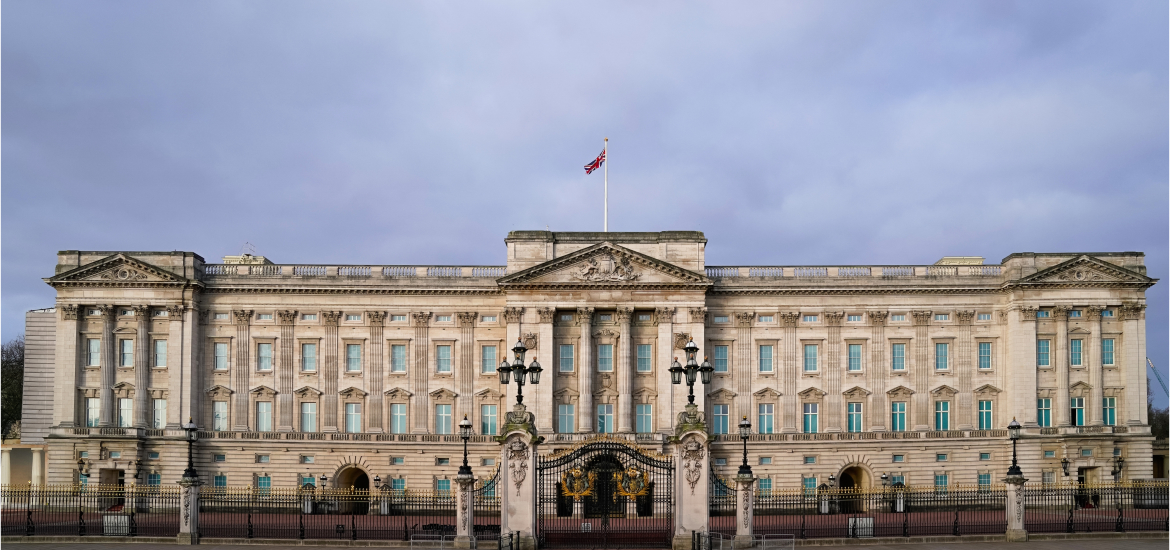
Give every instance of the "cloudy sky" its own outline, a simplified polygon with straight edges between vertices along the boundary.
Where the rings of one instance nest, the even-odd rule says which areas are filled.
[[[56,250],[192,250],[213,262],[248,243],[277,263],[503,264],[505,232],[515,229],[601,230],[601,178],[581,170],[611,138],[610,229],[626,231],[701,230],[708,235],[708,264],[925,264],[945,255],[984,255],[991,263],[1018,251],[1145,251],[1150,276],[1166,279],[1168,263],[1168,17],[1166,1],[668,2],[134,2],[7,0],[2,16],[2,338],[21,334],[24,310],[53,305],[54,294],[40,279],[52,273]],[[1167,280],[1149,291],[1148,352],[1164,373],[1167,361]]]

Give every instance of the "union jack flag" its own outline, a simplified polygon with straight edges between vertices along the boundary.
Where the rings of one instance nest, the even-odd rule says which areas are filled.
[[[606,153],[604,149],[600,155],[590,163],[584,166],[584,168],[587,174],[591,174],[595,170],[601,167],[601,165],[605,162],[606,158]]]

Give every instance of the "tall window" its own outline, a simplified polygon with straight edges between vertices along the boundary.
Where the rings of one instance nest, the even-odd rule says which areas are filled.
[[[167,340],[163,339],[153,341],[153,367],[167,367]]]
[[[597,407],[597,411],[598,433],[613,433],[614,429],[613,416],[613,404],[599,404]]]
[[[813,344],[804,344],[803,370],[807,372],[817,371],[817,345]]]
[[[978,342],[978,367],[980,370],[991,369],[992,347],[991,342]]]
[[[406,433],[407,419],[407,408],[406,404],[390,404],[390,425],[391,433],[398,434]]]
[[[714,348],[714,372],[728,372],[728,346],[724,345],[716,345]]]
[[[891,345],[891,369],[894,371],[903,371],[906,369],[905,356],[905,343],[896,343]]]
[[[405,478],[397,478],[392,480],[391,488],[395,491],[405,491]]]
[[[862,403],[858,402],[851,402],[847,404],[847,411],[848,415],[847,422],[847,431],[855,433],[863,431],[862,426]]]
[[[1050,340],[1037,340],[1037,366],[1046,367],[1050,365]]]
[[[273,368],[273,348],[271,343],[259,343],[257,346],[257,369],[260,371],[271,371]]]
[[[497,405],[481,405],[481,435],[497,435]]]
[[[161,429],[165,428],[167,421],[167,399],[154,399],[152,403],[153,404],[152,427],[155,429]]]
[[[1074,397],[1070,399],[1071,403],[1071,417],[1074,426],[1084,426],[1084,397]]]
[[[802,477],[802,487],[803,493],[807,496],[812,495],[816,492],[817,484],[817,477]]]
[[[935,430],[940,431],[949,430],[949,401],[935,401]]]
[[[440,345],[436,347],[436,372],[443,373],[450,373],[452,368],[451,363],[451,350],[452,346],[448,345]]]
[[[978,403],[978,430],[988,430],[993,429],[993,420],[992,401],[988,400],[980,400]]]
[[[773,371],[773,345],[759,345],[759,372],[768,373]]]
[[[729,418],[729,405],[723,404],[715,404],[713,408],[714,421],[712,427],[712,434],[728,434]]]
[[[87,359],[86,366],[100,366],[101,358],[100,360],[101,352],[101,343],[100,339],[92,338],[86,340],[87,350]]]
[[[448,404],[435,405],[435,434],[451,434],[453,425],[452,420],[452,405]]]
[[[449,496],[451,489],[451,485],[450,480],[446,479],[440,479],[436,481],[436,488],[437,492]]]
[[[351,433],[362,433],[361,403],[347,403],[345,406],[345,424],[346,432]]]
[[[228,343],[218,342],[213,344],[214,364],[214,370],[224,370],[228,369]]]
[[[1070,343],[1070,366],[1082,366],[1082,357],[1083,339],[1073,339]]]
[[[1039,398],[1037,401],[1037,419],[1039,427],[1051,427],[1051,398]]]
[[[120,360],[119,365],[122,367],[134,367],[134,352],[133,347],[134,341],[129,339],[119,340],[120,352]]]
[[[941,493],[945,494],[947,492],[948,480],[948,474],[937,474],[934,476],[934,480],[935,489],[936,493]]]
[[[213,477],[213,487],[227,487],[227,480],[226,475],[222,474],[218,474]]]
[[[212,422],[213,431],[228,431],[228,403],[225,401],[214,401],[213,404],[213,424]]]
[[[991,483],[991,473],[979,473],[977,477],[977,483],[979,491],[986,491],[990,489]]]
[[[652,345],[646,344],[640,344],[636,346],[636,368],[637,372],[651,372],[652,368]]]
[[[156,472],[152,472],[147,475],[147,486],[157,486],[161,484],[161,474]]]
[[[763,434],[770,434],[774,433],[774,404],[768,403],[758,404],[758,420],[757,424],[758,428],[758,433]]]
[[[391,345],[391,365],[390,371],[393,373],[402,373],[406,372],[407,359],[406,358],[406,346],[403,344]]]
[[[1112,426],[1116,424],[1116,397],[1104,397],[1102,404],[1102,418],[1105,425]]]
[[[272,402],[257,402],[256,417],[256,430],[262,432],[272,432]]]
[[[649,433],[653,431],[652,412],[652,404],[638,404],[635,409],[636,413],[635,424],[636,433]]]
[[[317,370],[317,345],[314,343],[304,343],[301,345],[302,367],[302,371],[309,372],[313,372]]]
[[[557,409],[558,427],[557,433],[575,433],[575,406],[571,404],[559,404]]]
[[[119,427],[131,427],[133,422],[133,399],[127,398],[120,398],[118,401],[119,405],[118,424]]]
[[[949,365],[948,359],[949,351],[949,344],[945,343],[936,343],[935,358],[935,364],[936,370],[947,370]]]
[[[609,344],[598,345],[598,372],[613,372],[613,345]]]
[[[907,402],[891,402],[891,431],[898,432],[902,432],[906,431],[906,414]]]
[[[574,369],[574,345],[570,344],[564,344],[559,346],[558,368],[560,372],[572,372]]]
[[[497,363],[497,349],[495,345],[487,346],[486,345],[481,347],[481,373],[488,374],[492,374],[496,373]]]
[[[300,430],[303,432],[317,432],[317,403],[313,402],[303,402],[301,405]]]
[[[847,371],[860,371],[862,367],[862,346],[859,344],[848,344],[848,356]]]
[[[1114,365],[1114,338],[1102,339],[1102,365]]]
[[[772,480],[764,478],[758,480],[758,493],[763,495],[767,495],[771,493],[772,487]]]
[[[818,433],[818,404],[814,403],[805,403],[803,406],[803,424],[802,422],[803,433]]]
[[[86,427],[98,427],[100,420],[100,398],[86,398]]]
[[[346,372],[360,372],[362,367],[361,346],[360,344],[346,344]]]

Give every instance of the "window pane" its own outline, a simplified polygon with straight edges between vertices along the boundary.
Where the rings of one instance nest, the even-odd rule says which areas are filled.
[[[392,404],[390,407],[391,433],[398,434],[406,433],[406,404]]]
[[[153,359],[153,365],[156,367],[167,367],[167,340],[154,340]]]
[[[301,432],[317,432],[317,403],[301,403]]]
[[[1102,339],[1102,364],[1107,365],[1114,365],[1114,339]]]
[[[1037,340],[1037,366],[1050,366],[1049,356],[1050,340]]]
[[[893,402],[891,405],[891,430],[897,432],[902,432],[906,431],[906,402]]]
[[[481,373],[490,374],[496,373],[497,359],[496,346],[481,346]]]
[[[228,428],[228,417],[227,402],[223,401],[213,402],[213,431],[226,431]]]
[[[133,367],[134,363],[133,340],[124,339],[119,341],[120,347],[120,366],[125,367]]]
[[[896,343],[891,345],[892,355],[892,359],[891,366],[892,370],[899,371],[905,370],[905,343]]]
[[[636,407],[636,433],[651,433],[653,424],[652,419],[652,405],[648,404],[638,404]]]
[[[266,432],[272,431],[272,402],[257,402],[257,410],[256,427],[257,431]]]
[[[133,400],[129,398],[121,398],[118,400],[119,404],[118,427],[131,427],[133,420]]]
[[[317,346],[313,343],[306,343],[301,345],[302,359],[302,370],[308,372],[316,371],[317,365]]]
[[[357,372],[361,371],[361,344],[346,344],[346,372]]]
[[[481,405],[481,435],[497,435],[497,405]]]
[[[451,346],[447,345],[436,346],[436,371],[442,373],[447,373],[451,372]]]
[[[1070,364],[1073,366],[1082,366],[1082,350],[1083,340],[1079,339],[1073,339],[1070,343]]]
[[[572,372],[574,369],[574,356],[575,350],[573,345],[569,344],[563,344],[558,347],[558,370],[561,372]]]
[[[100,366],[101,344],[100,339],[87,339],[87,366]]]
[[[774,404],[768,403],[766,404],[758,404],[758,416],[757,425],[758,433],[763,434],[770,434],[774,433]]]
[[[862,346],[859,344],[848,344],[848,364],[847,369],[850,371],[861,371]]]
[[[652,346],[647,344],[639,344],[636,349],[637,357],[637,372],[651,372],[651,364]]]
[[[613,368],[613,346],[610,344],[603,344],[598,346],[598,371],[603,372],[612,372]]]
[[[152,427],[156,429],[165,429],[167,416],[167,399],[154,399],[153,404]]]
[[[948,360],[949,344],[943,343],[936,343],[936,370],[944,370],[948,368]]]
[[[813,344],[806,344],[804,347],[804,358],[803,367],[804,371],[817,371],[817,345]]]
[[[398,372],[396,373],[406,372],[406,346],[399,344],[391,346],[391,372]]]
[[[435,409],[436,413],[436,434],[452,434],[452,405],[447,404],[445,405],[436,405]]]
[[[574,405],[570,404],[560,404],[558,407],[558,433],[575,433],[575,424]]]
[[[807,403],[803,405],[803,418],[802,427],[804,433],[818,433],[818,404],[812,403]]]
[[[847,411],[848,415],[847,430],[854,433],[862,431],[862,403],[856,402],[847,403]]]
[[[613,433],[613,404],[600,404],[597,408],[598,433]]]
[[[346,431],[350,433],[359,433],[362,431],[361,404],[351,403],[347,403],[345,406],[346,416],[345,414]]]
[[[728,434],[729,418],[729,405],[713,405],[714,417],[714,422],[712,426],[712,433],[717,434]]]
[[[759,348],[759,372],[773,372],[773,345],[761,345]]]
[[[273,367],[272,344],[270,343],[260,343],[257,347],[257,356],[258,360],[257,367],[259,371],[271,371]]]
[[[978,345],[979,360],[978,367],[980,369],[991,369],[991,342],[980,342]]]
[[[724,345],[716,345],[714,348],[714,372],[728,372],[728,346]]]

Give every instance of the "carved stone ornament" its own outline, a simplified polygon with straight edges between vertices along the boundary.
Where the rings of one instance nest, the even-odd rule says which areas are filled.
[[[751,499],[751,484],[745,484],[739,491],[742,495],[742,510],[743,508],[742,519],[743,527],[747,529],[751,515],[749,515]]]
[[[1056,277],[1057,280],[1072,282],[1084,282],[1095,281],[1110,278],[1097,271],[1081,267],[1061,272]]]
[[[673,321],[673,316],[676,308],[660,307],[655,309],[653,318],[654,324],[669,323]]]
[[[290,310],[278,310],[276,312],[278,319],[279,325],[289,325],[293,324],[296,318],[296,311]]]
[[[844,317],[844,312],[840,312],[826,311],[824,314],[825,325],[830,326],[840,326],[842,321]]]
[[[1132,302],[1124,304],[1121,309],[1125,320],[1140,320],[1143,312],[1147,305],[1140,303]]]
[[[232,313],[234,318],[235,324],[240,325],[246,325],[250,323],[253,314],[253,310],[233,310]]]
[[[146,274],[133,268],[123,266],[100,273],[96,277],[96,279],[120,282],[133,282],[145,280],[149,278]]]
[[[383,325],[387,315],[385,311],[366,311],[365,313],[371,324],[372,325]]]
[[[554,321],[556,310],[552,308],[538,308],[537,311],[540,323],[551,323]]]
[[[525,333],[522,340],[525,346],[529,350],[533,350],[537,349],[539,340],[537,333],[533,333]]]
[[[888,317],[888,311],[867,311],[867,317],[872,325],[884,325]]]
[[[513,439],[507,446],[507,455],[511,477],[516,490],[517,497],[520,495],[522,483],[526,477],[528,466],[528,455],[529,445],[519,439]]]
[[[960,324],[970,324],[974,319],[975,315],[975,311],[965,310],[961,310],[956,313],[956,317]]]
[[[60,307],[62,315],[62,320],[77,320],[78,316],[79,307],[75,305],[64,305]]]
[[[1085,317],[1090,320],[1096,320],[1100,319],[1103,308],[1099,306],[1088,306],[1085,311]]]
[[[1064,305],[1057,305],[1052,308],[1052,314],[1053,318],[1063,320],[1068,318],[1069,307]]]
[[[183,316],[186,310],[186,306],[182,304],[176,304],[168,306],[166,308],[169,319],[173,321],[183,321]]]
[[[133,305],[131,309],[135,317],[140,321],[147,320],[149,317],[151,308],[146,305]]]
[[[411,314],[414,322],[414,326],[424,327],[429,325],[431,319],[433,315],[431,312],[417,312]]]
[[[910,311],[913,318],[915,325],[928,325],[931,319],[932,315],[932,311],[923,311],[920,310],[916,311]]]
[[[684,349],[687,343],[690,341],[691,337],[688,333],[674,333],[674,349]]]
[[[1034,321],[1037,317],[1038,308],[1025,306],[1019,309],[1023,320],[1030,320]]]
[[[210,311],[205,309],[199,311],[198,315],[199,317],[199,323],[204,325],[208,324],[210,317]]]
[[[527,411],[525,405],[517,403],[513,408],[513,410],[506,413],[505,416],[507,424],[520,425],[530,425],[534,423],[535,415]]]
[[[788,327],[796,327],[800,318],[800,314],[797,312],[780,312],[779,315],[781,319],[783,326]]]
[[[736,317],[737,325],[741,327],[750,327],[752,322],[756,316],[754,312],[741,312],[733,314]]]
[[[458,320],[461,327],[473,327],[476,320],[478,316],[477,312],[458,312],[456,315]]]
[[[690,430],[706,431],[705,418],[705,413],[696,405],[688,402],[683,411],[678,414],[676,424],[676,435],[680,435]]]
[[[339,322],[343,312],[335,311],[322,311],[321,314],[322,320],[322,324],[326,326],[337,326]]]
[[[504,309],[503,314],[506,323],[519,323],[523,315],[524,311],[524,307],[509,307]]]
[[[594,338],[616,338],[620,335],[617,332],[607,328],[604,328],[592,334]]]
[[[589,258],[581,265],[572,272],[573,278],[588,282],[628,282],[637,280],[641,275],[631,264],[629,257],[625,255],[615,255],[609,251]]]
[[[689,314],[691,323],[697,322],[701,322],[706,323],[707,319],[707,309],[704,307],[693,307],[689,309]]]
[[[695,493],[695,489],[701,478],[705,454],[705,446],[698,440],[698,436],[690,436],[683,441],[682,446],[682,458],[684,474],[684,478],[690,486],[692,497]]]
[[[576,323],[580,326],[587,326],[592,324],[592,319],[595,309],[591,307],[577,307]]]
[[[626,308],[618,307],[615,312],[617,320],[621,323],[628,324],[632,318],[633,310],[632,308]]]

